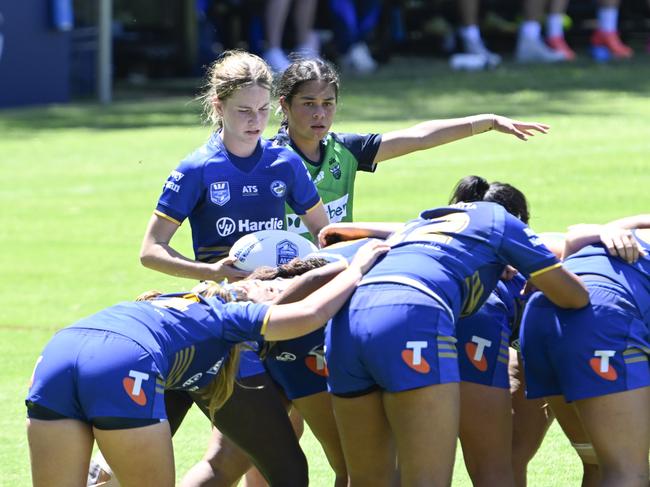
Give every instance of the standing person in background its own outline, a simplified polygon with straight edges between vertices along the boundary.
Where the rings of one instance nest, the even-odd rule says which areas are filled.
[[[304,220],[307,227],[315,234],[328,222],[322,203],[299,158],[289,151],[260,138],[268,122],[272,74],[266,63],[256,56],[240,51],[226,52],[209,70],[207,88],[202,98],[207,118],[217,129],[208,142],[183,161],[168,179],[143,239],[141,258],[143,265],[162,272],[195,279],[239,279],[246,274],[233,267],[232,260],[227,257],[230,246],[243,235],[262,229],[280,229],[284,227],[285,204],[295,208]],[[228,437],[252,456],[265,477],[277,485],[301,485],[307,481],[307,464],[287,417],[284,406],[254,353],[243,354],[240,377],[232,397],[215,416],[215,424],[228,436],[216,443],[222,448],[234,448]],[[190,219],[195,260],[187,258],[171,247],[170,241],[185,218]],[[175,394],[166,396],[169,415],[182,418],[191,404],[187,396]],[[257,429],[273,435],[277,448],[260,451],[257,441],[251,441],[250,432]],[[227,486],[238,478],[229,479],[228,467],[222,472]],[[246,407],[238,403],[242,398]]]
[[[547,0],[523,0],[523,12],[524,20],[521,25],[519,30],[515,54],[515,60],[520,63],[554,63],[563,61],[566,59],[563,53],[555,50],[548,46],[544,41],[541,30],[542,28],[541,23],[545,16],[548,3]]]
[[[265,10],[265,25],[266,49],[263,57],[275,73],[282,73],[291,62],[282,48],[282,42],[286,21],[289,15],[291,5],[293,5],[293,21],[295,36],[295,46],[293,50],[305,57],[318,57],[320,46],[317,34],[313,29],[317,4],[317,0],[267,0]]]
[[[328,0],[333,18],[333,27],[337,49],[340,56],[340,64],[343,69],[358,74],[368,74],[374,72],[378,66],[376,61],[371,54],[367,42],[372,33],[377,26],[381,12],[382,0]]]

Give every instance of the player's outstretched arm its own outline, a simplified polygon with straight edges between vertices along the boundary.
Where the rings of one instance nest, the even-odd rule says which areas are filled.
[[[157,271],[176,276],[204,280],[212,280],[219,281],[226,278],[232,281],[244,278],[248,273],[235,268],[232,264],[232,260],[227,258],[215,263],[206,263],[195,261],[186,257],[174,249],[170,244],[171,239],[179,227],[178,224],[154,214],[151,218],[147,227],[140,251],[140,260],[143,266]]]
[[[415,151],[428,149],[492,130],[503,133],[512,135],[522,140],[526,140],[537,132],[546,134],[550,127],[546,124],[514,120],[503,116],[492,114],[481,114],[461,118],[426,121],[408,128],[389,132],[382,135],[382,140],[374,161],[376,163],[404,155]]]
[[[261,331],[267,341],[285,340],[304,335],[321,327],[339,310],[351,295],[364,273],[370,269],[378,257],[389,251],[389,246],[382,242],[372,241],[360,248],[348,268],[339,274],[332,280],[303,299],[294,303],[273,305],[270,309],[265,328]]]

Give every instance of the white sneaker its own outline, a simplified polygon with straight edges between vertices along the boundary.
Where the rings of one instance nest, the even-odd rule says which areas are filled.
[[[547,46],[545,42],[541,39],[524,38],[520,36],[517,42],[515,57],[515,60],[520,63],[555,63],[565,61],[564,55],[560,52],[554,50]]]
[[[266,50],[264,54],[264,59],[275,73],[282,73],[291,63],[282,49],[277,47]]]
[[[478,41],[463,41],[464,52],[468,54],[483,55],[487,60],[487,67],[491,68],[495,68],[500,65],[502,60],[501,56],[487,49],[483,42],[479,39]]]
[[[342,57],[342,67],[359,74],[368,74],[374,72],[378,67],[377,62],[373,59],[365,42],[360,42],[352,45],[347,54]]]

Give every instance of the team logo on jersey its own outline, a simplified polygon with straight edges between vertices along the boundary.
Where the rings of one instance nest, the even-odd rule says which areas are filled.
[[[618,375],[612,364],[610,364],[610,359],[617,353],[612,350],[595,350],[593,359],[592,357],[589,362],[592,369],[598,376],[606,380],[611,381],[617,381]]]
[[[219,235],[223,237],[228,236],[234,233],[236,228],[236,223],[232,218],[226,217],[221,217],[216,223],[216,228]]]
[[[217,375],[225,359],[226,358],[221,358],[209,369],[205,372],[208,374],[215,375]]]
[[[274,180],[270,185],[270,189],[273,195],[279,198],[281,198],[285,196],[287,187],[285,183],[283,181],[279,180]]]
[[[325,377],[329,376],[325,357],[325,353],[323,345],[318,345],[311,350],[308,355],[305,359],[305,364],[310,371],[320,376]]]
[[[468,358],[474,367],[476,367],[479,371],[484,372],[487,370],[488,366],[487,358],[485,355],[485,349],[491,347],[491,341],[485,339],[477,336],[472,336],[471,341],[465,344],[465,350]]]
[[[186,388],[190,386],[196,382],[201,378],[203,374],[199,372],[186,380],[182,385],[182,387]]]
[[[342,172],[340,166],[340,164],[333,159],[332,158],[329,162],[330,165],[329,170],[333,177],[337,180],[341,179]]]
[[[296,355],[292,353],[285,351],[275,356],[275,359],[282,362],[291,362],[296,360]]]
[[[210,185],[210,198],[213,203],[222,206],[226,204],[230,199],[230,194],[229,183],[225,181],[215,182]]]
[[[131,400],[140,406],[145,406],[147,403],[147,398],[142,386],[143,382],[149,379],[149,374],[133,370],[129,370],[129,376],[124,378],[122,382],[125,391]]]
[[[285,264],[289,262],[295,258],[299,256],[298,248],[295,244],[288,240],[281,240],[276,246],[276,261],[277,265]]]
[[[427,361],[422,355],[422,350],[429,347],[427,341],[407,341],[405,349],[401,352],[401,356],[406,365],[415,371],[422,374],[426,374],[430,372],[430,366]]]
[[[258,191],[257,185],[244,185],[242,189],[242,196],[247,197],[254,196],[258,196],[259,192]]]

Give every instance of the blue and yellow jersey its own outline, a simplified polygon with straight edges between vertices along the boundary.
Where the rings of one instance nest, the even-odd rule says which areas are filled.
[[[450,307],[455,318],[467,316],[479,309],[495,287],[506,264],[514,265],[525,277],[534,276],[561,265],[556,257],[546,248],[533,231],[498,204],[485,202],[456,204],[424,211],[419,218],[407,223],[404,228],[387,239],[393,248],[367,274],[364,279],[373,281],[398,282],[400,278],[411,279],[426,287],[442,298]]]
[[[128,337],[142,346],[153,358],[168,389],[195,390],[209,383],[217,374],[228,356],[232,345],[245,341],[262,340],[262,330],[269,307],[263,304],[243,303],[224,303],[216,297],[205,299],[191,293],[162,295],[150,301],[120,303],[81,320],[68,327],[110,331]]]
[[[637,305],[645,321],[650,323],[650,229],[639,229],[633,231],[633,235],[641,246],[646,250],[647,254],[635,263],[630,264],[619,258],[610,256],[606,248],[601,244],[588,245],[567,258],[565,262],[565,267],[578,275],[593,274],[602,276],[619,285]]]
[[[320,198],[301,160],[294,152],[262,139],[253,154],[247,158],[239,158],[226,150],[219,133],[214,133],[208,142],[185,159],[170,175],[165,183],[155,211],[160,216],[180,225],[187,217],[190,221],[195,258],[204,262],[213,262],[225,256],[234,242],[244,235],[260,230],[275,229],[285,229],[285,204],[289,205],[299,215],[305,214],[319,202]]]
[[[290,148],[301,157],[324,203],[330,222],[353,221],[354,185],[357,171],[375,172],[376,167],[374,160],[381,143],[381,134],[329,133],[321,142],[321,156],[319,161],[312,161],[307,157],[295,146],[283,127],[273,139],[276,144]],[[306,228],[297,215],[288,212],[287,219],[288,230],[301,234],[305,237],[311,239]]]

